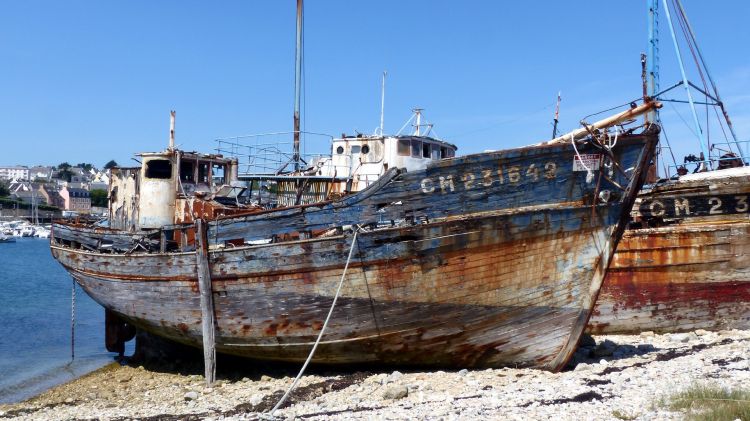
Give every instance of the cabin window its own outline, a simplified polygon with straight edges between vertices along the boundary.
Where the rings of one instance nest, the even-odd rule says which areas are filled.
[[[343,154],[344,150],[343,146],[338,146],[336,150],[337,154]]]
[[[411,156],[417,158],[421,157],[422,149],[422,142],[418,140],[412,140],[411,143]]]
[[[370,151],[370,149],[368,145],[363,145],[361,149],[361,153],[364,154],[368,154]]]
[[[447,151],[448,158],[451,158],[455,156],[455,150],[448,148],[448,153]]]
[[[225,165],[221,164],[213,164],[211,172],[212,179],[214,184],[226,184],[225,177]]]
[[[431,159],[435,160],[439,160],[440,158],[441,148],[438,146],[433,144],[431,154]]]
[[[157,179],[170,179],[172,174],[172,166],[171,161],[164,159],[152,159],[146,163],[146,172],[145,174],[146,178]]]
[[[443,159],[448,158],[448,148],[444,147],[441,147],[440,150],[440,158]]]
[[[410,147],[411,149],[410,141],[407,139],[399,139],[398,142],[398,155],[403,156],[409,156],[410,154]]]
[[[199,163],[198,166],[198,183],[208,184],[209,170],[209,164],[207,163]]]
[[[431,156],[431,144],[424,142],[422,148],[422,157],[425,158],[430,158]]]
[[[194,162],[188,162],[182,161],[180,164],[180,180],[183,182],[194,183]]]
[[[352,145],[351,148],[351,153],[352,155],[357,154],[359,154],[361,150],[361,146],[357,145]]]

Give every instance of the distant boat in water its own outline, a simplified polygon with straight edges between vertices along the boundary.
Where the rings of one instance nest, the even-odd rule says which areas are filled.
[[[16,241],[14,237],[5,235],[5,234],[0,233],[0,243],[11,243]]]

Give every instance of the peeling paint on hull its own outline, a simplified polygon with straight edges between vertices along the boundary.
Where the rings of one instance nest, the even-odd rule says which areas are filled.
[[[492,240],[502,237],[489,228],[467,240],[467,253],[446,253],[438,259],[408,259],[353,262],[333,318],[315,361],[321,363],[380,361],[397,364],[457,366],[499,366],[511,364],[556,368],[554,361],[570,341],[570,333],[585,322],[587,311],[581,307],[581,298],[588,295],[592,280],[602,276],[600,257],[611,244],[603,230],[597,229],[505,243]],[[301,272],[308,262],[306,256],[335,252],[328,247],[315,248],[285,257],[292,267],[276,266],[275,271],[258,276],[236,275],[235,262],[259,260],[257,249],[241,249],[212,255],[218,350],[259,359],[304,360],[322,325],[341,274],[341,267]],[[96,268],[123,267],[115,256],[97,256],[53,247],[53,254],[64,264],[91,297],[142,328],[174,340],[199,345],[201,324],[197,279],[191,277],[193,255],[181,263],[182,256],[160,256],[139,267],[144,273],[140,278],[118,279],[116,274],[97,272]],[[171,272],[184,263],[184,281],[164,280],[147,267],[173,268]],[[360,236],[362,255],[378,240]],[[75,264],[91,268],[85,271],[71,269]],[[499,219],[486,222],[501,226]],[[337,253],[347,253],[346,246]],[[555,254],[555,258],[540,258]]]
[[[696,330],[750,329],[750,222],[747,203],[750,198],[750,175],[736,175],[740,169],[732,169],[724,177],[721,170],[706,174],[706,179],[697,178],[700,174],[692,175],[690,181],[667,185],[642,195],[641,215],[649,216],[649,211],[674,223],[654,228],[627,230],[616,251],[590,321],[588,331],[595,334],[637,333],[642,331],[677,332]]]
[[[678,332],[699,329],[713,330],[750,328],[750,230],[750,220],[731,223],[685,227],[670,226],[656,229],[628,231],[620,242],[590,321],[589,331],[596,334],[615,333],[635,333],[643,331]]]

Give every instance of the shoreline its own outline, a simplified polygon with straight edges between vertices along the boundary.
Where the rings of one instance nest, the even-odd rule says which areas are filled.
[[[658,399],[698,383],[750,390],[750,331],[699,332],[659,335],[647,332],[634,336],[594,336],[596,343],[584,342],[576,354],[571,368],[555,373],[532,369],[495,369],[450,371],[394,368],[353,371],[316,367],[304,376],[289,401],[276,415],[286,419],[406,419],[410,418],[447,419],[459,418],[546,419],[550,417],[561,419],[681,419],[686,415],[659,407]],[[0,419],[28,420],[117,419],[177,420],[188,419],[255,419],[274,406],[296,375],[299,365],[278,366],[241,360],[238,366],[220,365],[216,383],[210,388],[205,387],[200,360],[163,365],[132,366],[113,363],[19,403],[0,405]]]
[[[4,392],[8,394],[0,399],[0,405],[7,404],[15,404],[35,397],[49,390],[66,384],[88,375],[112,363],[113,359],[107,355],[104,359],[102,355],[98,355],[94,357],[84,358],[80,358],[71,362],[41,369],[38,373],[22,377],[17,381],[4,386],[0,388],[0,392]],[[3,401],[7,398],[12,401]]]

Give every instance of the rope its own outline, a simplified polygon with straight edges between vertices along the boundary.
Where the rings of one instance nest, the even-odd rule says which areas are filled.
[[[616,145],[617,143],[619,132],[619,130],[616,126],[615,128],[615,134],[614,139],[611,145],[608,146],[608,149],[612,150]]]
[[[574,149],[575,153],[578,158],[579,161],[583,167],[587,172],[586,181],[589,185],[593,180],[593,173],[584,162],[576,146],[574,137],[572,133],[571,133],[570,137],[571,139],[571,143]]]
[[[76,295],[76,283],[74,278],[70,278],[72,279],[71,300],[71,361],[73,361],[75,356],[75,323],[76,317],[75,313]]]
[[[283,404],[291,393],[296,387],[299,381],[304,373],[314,354],[327,327],[341,290],[348,268],[352,255],[355,244],[357,244],[357,236],[359,231],[358,227],[354,232],[354,234],[346,263],[332,303],[327,316],[319,334],[306,360],[294,381],[287,391],[269,413],[273,419],[275,413]]]

